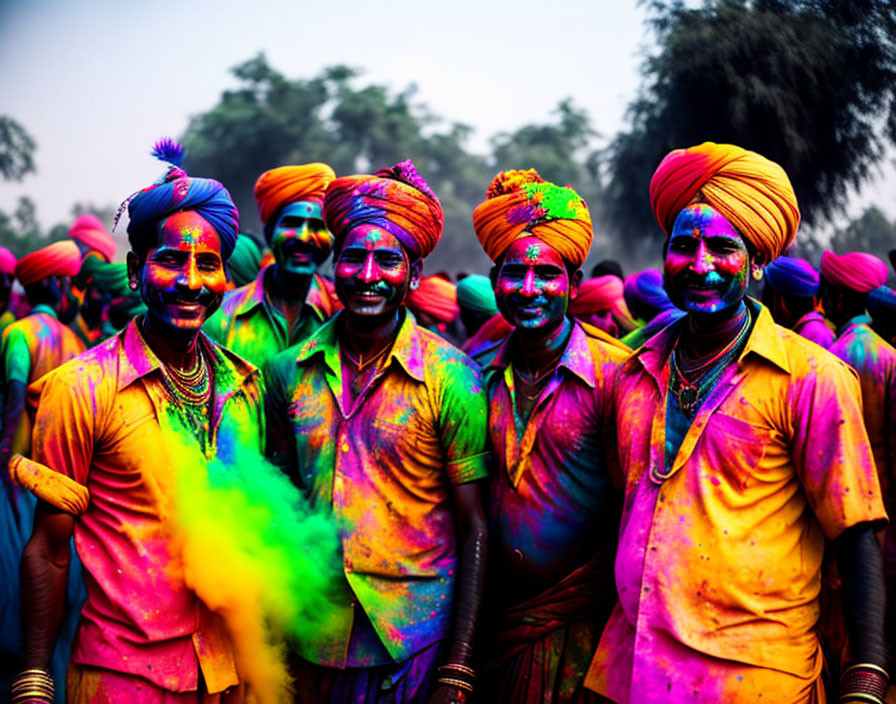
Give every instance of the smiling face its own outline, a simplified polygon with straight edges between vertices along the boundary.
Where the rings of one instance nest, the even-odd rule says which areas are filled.
[[[494,276],[495,296],[498,307],[503,317],[515,327],[525,330],[549,331],[561,324],[566,314],[569,302],[577,293],[577,278],[569,275],[565,262],[556,250],[535,237],[529,236],[515,240],[504,254],[500,266]]]
[[[412,264],[400,242],[393,235],[374,225],[365,224],[352,229],[347,235],[336,260],[334,269],[335,287],[339,299],[350,313],[361,316],[380,316],[392,314],[404,301],[413,281],[419,282],[420,266],[419,261]]]
[[[714,314],[737,307],[745,295],[749,284],[750,257],[743,239],[721,213],[707,204],[694,203],[680,212],[674,224],[664,262],[664,284],[672,302],[680,309],[693,313]]]
[[[209,316],[218,308],[227,286],[220,250],[220,239],[211,224],[194,211],[181,211],[167,218],[159,225],[158,245],[149,250],[144,261],[138,263],[135,255],[129,255],[129,271],[136,274],[142,299],[148,308],[148,315],[166,327],[180,331],[197,331]]]
[[[270,236],[270,244],[277,266],[291,274],[308,276],[313,274],[329,255],[333,245],[333,237],[324,224],[321,204],[309,201],[299,201],[288,205],[281,211]]]

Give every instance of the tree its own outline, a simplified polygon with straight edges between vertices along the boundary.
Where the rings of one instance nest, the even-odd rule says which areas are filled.
[[[35,171],[33,156],[36,146],[34,140],[22,126],[10,117],[5,115],[0,115],[0,174],[4,180],[21,181],[26,175]]]
[[[896,222],[891,222],[875,205],[865,209],[861,215],[849,223],[843,228],[837,230],[831,239],[830,248],[839,254],[855,251],[866,252],[881,258],[884,262],[888,262],[888,251],[896,247]],[[893,276],[891,271],[889,278],[892,282]]]
[[[644,61],[642,88],[627,112],[632,126],[612,140],[607,152],[609,180],[607,195],[608,217],[621,238],[639,238],[648,246],[662,236],[649,207],[648,186],[653,171],[667,151],[708,141],[733,143],[756,151],[781,164],[794,184],[804,221],[808,225],[839,210],[851,189],[865,181],[887,143],[896,140],[896,47],[896,9],[892,3],[869,0],[709,0],[694,9],[679,1],[649,3],[657,50]]]

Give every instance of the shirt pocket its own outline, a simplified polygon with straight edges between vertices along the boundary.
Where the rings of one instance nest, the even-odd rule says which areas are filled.
[[[711,415],[703,434],[701,454],[705,460],[704,465],[710,473],[716,474],[719,480],[724,479],[736,489],[745,489],[758,481],[757,471],[765,455],[772,437],[771,429],[749,423],[734,417],[719,413]]]

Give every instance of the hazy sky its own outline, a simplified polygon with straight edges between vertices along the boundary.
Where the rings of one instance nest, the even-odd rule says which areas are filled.
[[[0,112],[16,119],[36,138],[38,172],[19,184],[0,183],[0,209],[11,210],[20,194],[33,197],[42,226],[68,221],[73,203],[117,204],[129,194],[156,179],[164,168],[147,154],[156,137],[182,133],[190,116],[214,106],[222,90],[236,84],[228,69],[264,50],[272,66],[291,78],[315,76],[325,66],[342,63],[363,69],[367,80],[392,86],[397,91],[415,82],[420,100],[445,119],[468,123],[477,130],[469,147],[483,151],[490,135],[530,122],[549,120],[552,109],[567,95],[589,111],[596,129],[608,138],[624,126],[624,110],[638,87],[639,52],[649,39],[643,26],[644,12],[633,0],[532,1],[458,0],[438,2],[395,0],[325,2],[254,0],[119,2],[96,0],[0,0]],[[885,177],[866,190],[857,202],[875,202],[896,218],[888,185],[896,181],[890,166]]]

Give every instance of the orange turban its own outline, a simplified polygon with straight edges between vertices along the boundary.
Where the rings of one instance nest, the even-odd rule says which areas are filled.
[[[459,313],[459,308],[457,304],[456,285],[442,277],[437,275],[422,277],[418,288],[408,293],[407,306],[414,312],[420,311],[427,314],[441,323],[449,323],[455,319]]]
[[[409,159],[390,168],[379,169],[374,175],[356,175],[337,178],[330,185],[324,198],[324,217],[327,227],[336,239],[336,252],[341,248],[342,242],[349,231],[363,224],[376,225],[396,237],[404,247],[420,258],[424,258],[432,252],[441,237],[444,220],[442,206],[433,191]]]
[[[542,179],[533,168],[527,171],[517,170],[501,172],[493,179],[488,188],[485,201],[474,209],[473,224],[477,236],[488,257],[496,261],[516,239],[532,235],[556,250],[564,260],[578,267],[583,264],[592,244],[593,230],[590,214],[585,203],[572,188],[557,186]]]
[[[779,165],[758,154],[733,145],[706,142],[698,146],[672,151],[664,158],[651,179],[650,200],[657,219],[667,236],[671,233],[677,215],[700,193],[705,201],[724,216],[769,263],[783,253],[794,239],[800,220],[796,197],[787,175]]]
[[[325,191],[335,176],[333,169],[328,165],[321,163],[309,163],[311,164],[284,166],[264,172],[257,180],[254,190],[254,195],[258,205],[260,218],[265,224],[285,205],[300,201],[309,201],[322,204]]]
[[[25,256],[15,265],[15,277],[24,286],[37,282],[49,276],[59,275],[76,276],[81,268],[81,254],[76,244],[71,240],[63,240],[42,248]]]
[[[89,214],[84,214],[77,219],[69,230],[69,237],[85,246],[88,250],[97,252],[107,262],[111,262],[115,255],[116,249],[116,242],[95,215]]]
[[[15,255],[8,249],[4,247],[0,247],[0,274],[13,274],[14,272],[17,261]]]
[[[840,256],[829,250],[822,253],[821,262],[821,275],[827,281],[834,286],[862,293],[867,293],[885,284],[888,276],[888,270],[886,265],[879,257],[863,252],[851,252]]]

